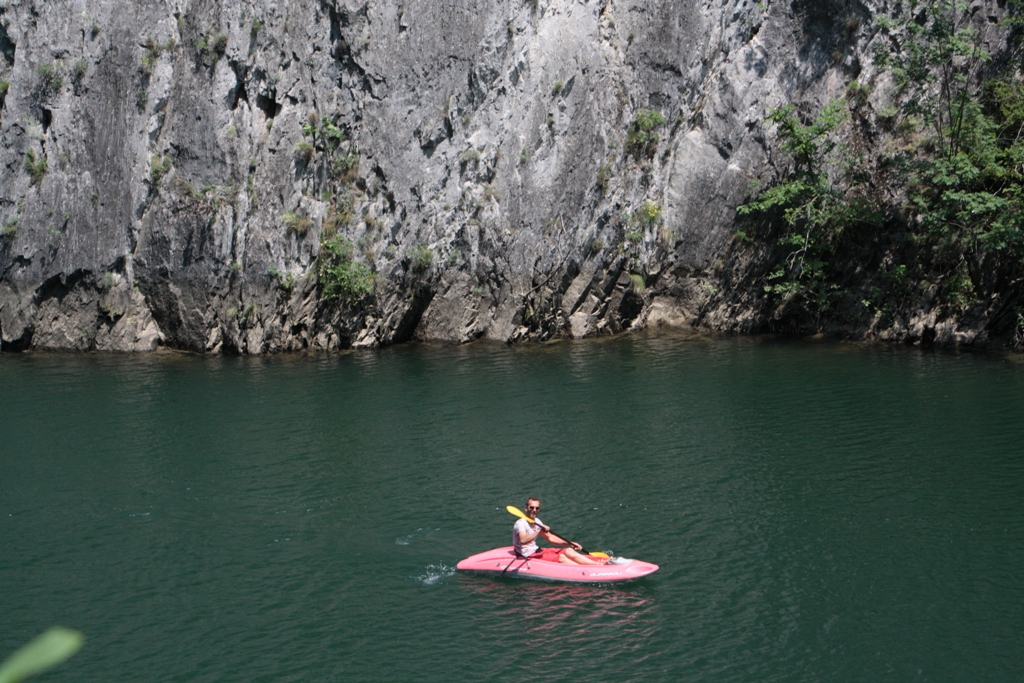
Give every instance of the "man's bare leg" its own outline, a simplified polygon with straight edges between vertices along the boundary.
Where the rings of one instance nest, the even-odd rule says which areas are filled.
[[[559,554],[559,563],[585,565],[599,565],[604,564],[604,561],[582,554],[571,548],[567,548],[564,553]]]

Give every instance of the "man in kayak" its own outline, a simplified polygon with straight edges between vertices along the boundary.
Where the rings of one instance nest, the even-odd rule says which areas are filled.
[[[582,548],[580,544],[565,540],[552,532],[537,516],[540,510],[540,499],[530,497],[525,506],[526,515],[533,519],[533,524],[521,517],[515,522],[513,530],[513,543],[516,555],[528,558],[555,561],[566,564],[593,565],[605,564],[604,560],[597,559],[581,553]],[[538,535],[551,543],[571,547],[555,548],[539,548],[536,542]]]

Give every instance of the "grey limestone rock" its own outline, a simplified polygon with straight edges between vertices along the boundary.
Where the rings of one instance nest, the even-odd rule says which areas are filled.
[[[0,333],[3,348],[145,351],[161,345],[204,352],[253,353],[390,344],[416,338],[460,342],[483,338],[502,341],[586,336],[661,325],[750,330],[758,327],[757,296],[710,306],[709,294],[735,229],[735,208],[749,193],[752,181],[777,171],[762,123],[771,109],[791,100],[817,106],[841,92],[864,60],[870,35],[841,27],[843,17],[868,18],[883,2],[740,0],[279,0],[5,0],[0,3],[0,79],[8,83],[0,113]],[[349,262],[372,274],[372,292],[326,298],[320,269],[328,241],[349,245]],[[662,114],[657,140],[639,149],[629,131],[642,109]]]

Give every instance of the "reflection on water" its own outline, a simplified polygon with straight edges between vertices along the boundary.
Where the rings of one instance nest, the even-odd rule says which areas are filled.
[[[543,649],[573,649],[575,643],[593,645],[595,639],[602,640],[605,632],[610,642],[618,633],[624,640],[606,650],[606,654],[621,650],[626,643],[633,645],[652,635],[657,630],[658,613],[656,600],[648,591],[640,588],[581,585],[489,577],[468,576],[460,583],[460,588],[488,608],[486,620],[498,619],[515,626],[525,647]]]

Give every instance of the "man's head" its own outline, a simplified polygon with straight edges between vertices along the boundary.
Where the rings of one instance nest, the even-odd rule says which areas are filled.
[[[540,503],[539,499],[534,497],[530,497],[527,501],[525,506],[527,514],[531,517],[535,517],[540,510]]]

